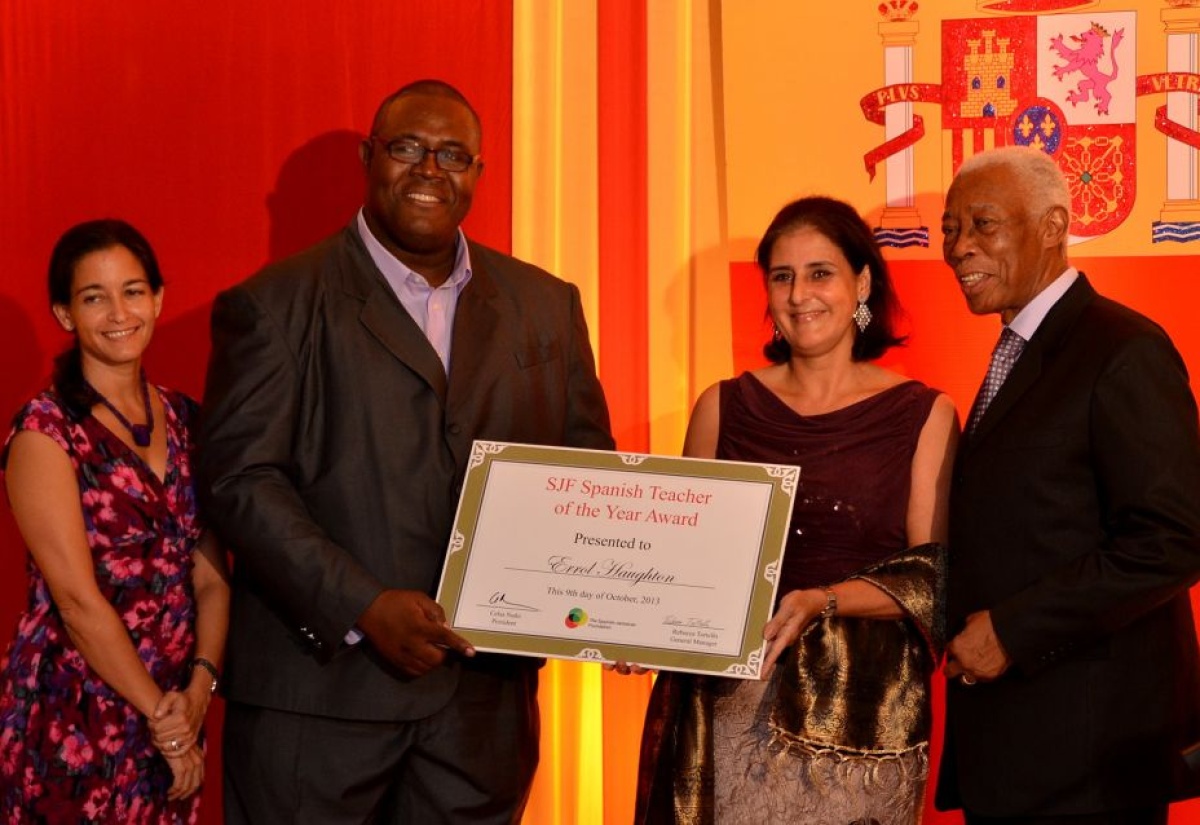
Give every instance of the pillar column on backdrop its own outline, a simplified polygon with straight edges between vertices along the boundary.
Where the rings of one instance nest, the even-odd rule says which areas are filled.
[[[916,4],[902,4],[896,7],[882,6],[888,19],[878,24],[878,31],[883,43],[885,87],[913,83],[912,58],[919,24],[912,18]],[[914,183],[914,149],[910,146],[887,157],[884,163],[886,195],[885,205],[880,220],[880,227],[887,229],[915,229],[923,226],[915,204]],[[885,140],[889,141],[909,131],[913,125],[913,103],[906,101],[889,104],[884,111],[885,123]]]
[[[1167,137],[1166,170],[1166,198],[1160,215],[1162,223],[1179,224],[1193,224],[1200,221],[1200,150],[1174,138]],[[1167,73],[1195,73],[1200,70],[1200,0],[1172,0],[1169,7],[1160,12],[1167,35]],[[1196,132],[1200,119],[1197,109],[1197,94],[1185,91],[1167,92],[1167,119]]]

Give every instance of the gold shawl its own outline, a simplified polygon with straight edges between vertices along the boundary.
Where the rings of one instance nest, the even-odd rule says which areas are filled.
[[[769,724],[774,738],[790,749],[851,759],[891,758],[926,747],[931,726],[930,679],[944,645],[943,597],[945,574],[944,552],[939,544],[926,544],[900,552],[849,577],[869,582],[889,594],[906,613],[904,620],[877,620],[835,617],[814,621],[781,657],[771,678],[781,680]],[[657,678],[644,726],[635,823],[706,825],[713,822],[711,740],[712,696],[704,686],[709,677],[664,673]]]

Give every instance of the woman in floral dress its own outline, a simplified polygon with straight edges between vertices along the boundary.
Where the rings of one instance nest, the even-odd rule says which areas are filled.
[[[141,361],[162,305],[163,280],[152,250],[139,232],[124,222],[105,220],[81,224],[65,232],[52,254],[49,279],[51,309],[60,326],[74,336],[74,345],[57,359],[53,384],[19,411],[0,458],[12,511],[29,551],[29,600],[0,668],[0,817],[4,823],[195,823],[204,766],[201,731],[224,648],[229,594],[222,553],[198,523],[190,463],[196,404],[182,394],[146,384]]]

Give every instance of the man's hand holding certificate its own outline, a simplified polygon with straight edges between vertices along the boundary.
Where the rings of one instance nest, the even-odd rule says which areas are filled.
[[[799,469],[790,467],[484,442],[476,442],[458,512],[438,597],[454,630],[482,650],[607,662],[626,661],[647,667],[755,678],[760,674],[764,644],[760,632],[770,615]]]

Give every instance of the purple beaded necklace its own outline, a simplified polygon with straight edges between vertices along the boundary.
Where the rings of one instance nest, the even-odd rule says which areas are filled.
[[[143,369],[140,373],[141,388],[143,396],[146,424],[133,424],[104,396],[89,383],[88,385],[95,397],[96,401],[106,407],[131,434],[135,444],[140,447],[150,447],[154,425],[154,421],[147,381]]]

